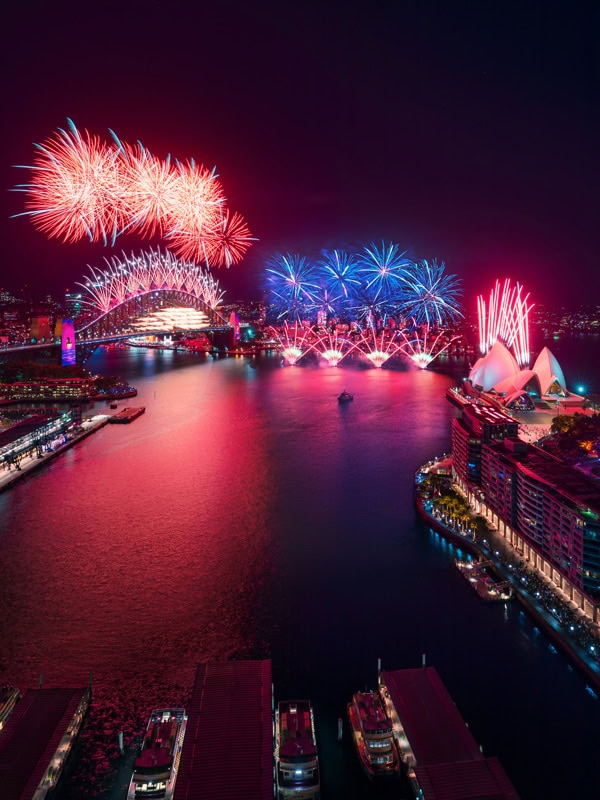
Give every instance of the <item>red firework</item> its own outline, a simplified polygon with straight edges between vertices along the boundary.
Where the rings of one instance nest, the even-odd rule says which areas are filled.
[[[133,147],[123,142],[112,132],[113,142],[108,146],[85,131],[82,135],[69,119],[69,130],[62,129],[38,148],[31,182],[16,188],[27,193],[25,214],[31,216],[36,227],[51,237],[72,243],[86,236],[92,241],[114,241],[117,236],[127,230],[148,238],[157,235],[170,239],[173,248],[183,259],[203,262],[209,266],[229,266],[240,261],[253,239],[242,217],[235,212],[232,216],[226,209],[223,188],[214,170],[209,170],[193,161],[183,162],[156,159],[140,142]]]
[[[121,175],[115,164],[117,149],[104,145],[98,137],[90,136],[85,130],[82,135],[71,122],[70,131],[59,129],[54,136],[38,147],[38,152],[34,162],[32,182],[23,188],[29,194],[25,204],[27,211],[36,227],[50,237],[61,239],[65,242],[75,242],[87,236],[91,241],[114,239],[120,230],[124,221],[123,197],[126,192]]]
[[[216,229],[208,234],[205,238],[206,261],[210,266],[227,267],[240,262],[254,239],[243,217],[235,211],[231,217],[228,211],[224,211],[222,219]]]

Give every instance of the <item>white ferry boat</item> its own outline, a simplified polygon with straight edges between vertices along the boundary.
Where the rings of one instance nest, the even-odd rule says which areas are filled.
[[[400,763],[397,749],[393,737],[393,727],[378,693],[374,691],[359,691],[354,694],[352,700],[347,707],[349,721],[353,732],[353,740],[362,766],[367,775],[371,779],[379,777],[392,777],[398,775]]]
[[[301,700],[299,701],[283,701],[278,704],[275,716],[275,757],[277,796],[278,800],[287,800],[292,797],[296,800],[320,800],[320,777],[313,711],[310,701]]]
[[[127,796],[128,800],[138,798],[172,798],[176,780],[187,721],[187,717],[183,708],[168,708],[152,710],[140,752],[134,763],[134,769]]]

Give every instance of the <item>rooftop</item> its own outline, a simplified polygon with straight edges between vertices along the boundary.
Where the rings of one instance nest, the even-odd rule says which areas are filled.
[[[173,800],[241,800],[273,800],[273,737],[271,660],[199,664],[188,710],[188,722]]]

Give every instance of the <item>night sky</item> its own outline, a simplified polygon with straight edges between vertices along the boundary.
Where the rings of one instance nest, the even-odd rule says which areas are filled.
[[[163,2],[124,0],[117,2],[42,2],[23,0],[4,12],[2,42],[2,140],[1,287],[17,291],[24,285],[58,295],[85,275],[86,265],[101,266],[104,257],[163,243],[122,236],[113,249],[85,242],[73,246],[47,240],[26,218],[8,219],[23,209],[24,195],[7,191],[30,174],[12,166],[33,163],[33,142],[43,142],[71,116],[78,128],[102,135],[111,127],[126,141],[140,140],[156,156],[192,157],[219,172],[231,209],[241,212],[258,240],[241,264],[217,273],[229,299],[258,295],[265,260],[279,249],[317,256],[321,249],[390,239],[420,258],[437,258],[469,282],[468,305],[475,305],[475,293],[488,293],[496,277],[520,280],[536,302],[600,302],[599,201],[600,3],[571,0],[439,2],[413,1],[346,3]]]

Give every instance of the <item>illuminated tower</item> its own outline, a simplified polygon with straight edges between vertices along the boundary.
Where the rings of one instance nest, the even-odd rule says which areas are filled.
[[[75,333],[73,319],[62,319],[62,326],[61,359],[62,366],[72,365],[76,365],[76,356]]]

